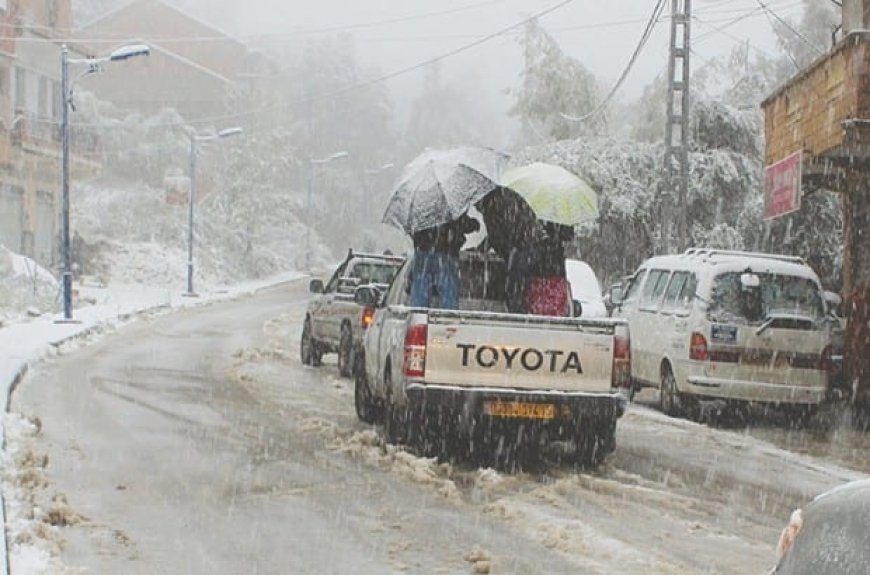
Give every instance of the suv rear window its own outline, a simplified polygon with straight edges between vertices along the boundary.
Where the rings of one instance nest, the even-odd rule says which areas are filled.
[[[760,316],[762,320],[770,314],[785,313],[801,315],[813,320],[821,319],[824,315],[824,307],[822,295],[817,284],[810,279],[797,276],[767,273],[755,273],[760,281],[759,291],[760,295]],[[750,303],[741,286],[741,272],[726,272],[716,276],[713,281],[708,316],[715,321],[761,321],[752,316],[747,307]]]

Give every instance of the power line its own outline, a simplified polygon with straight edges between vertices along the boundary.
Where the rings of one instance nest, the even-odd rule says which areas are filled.
[[[359,82],[325,94],[299,99],[279,105],[230,114],[218,115],[189,121],[183,123],[173,122],[150,124],[149,127],[169,127],[185,125],[195,125],[208,124],[248,117],[259,114],[277,112],[299,104],[331,99],[355,90],[366,88],[432,65],[474,48],[506,34],[511,31],[519,28],[534,20],[545,16],[560,9],[574,0],[562,0],[562,1],[506,27],[500,29],[461,46],[439,55],[366,81]],[[102,127],[98,124],[84,124],[72,124],[78,127]],[[658,0],[661,5],[665,0]]]
[[[826,53],[817,47],[817,46],[798,31],[794,29],[791,25],[772,10],[761,0],[757,0],[758,4],[769,14],[775,18],[784,26],[799,38],[820,56]]]
[[[560,116],[565,119],[574,122],[582,122],[597,114],[604,109],[613,97],[624,81],[639,55],[646,44],[654,28],[660,17],[665,5],[665,0],[658,0],[649,19],[642,35],[629,61],[617,81],[611,88],[606,97],[590,112],[582,116],[574,116],[561,112]]]

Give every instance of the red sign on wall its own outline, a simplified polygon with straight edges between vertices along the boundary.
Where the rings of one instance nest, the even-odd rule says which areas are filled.
[[[764,215],[764,219],[771,219],[800,210],[801,190],[801,174],[802,152],[798,151],[778,162],[766,167],[765,171],[766,181]]]

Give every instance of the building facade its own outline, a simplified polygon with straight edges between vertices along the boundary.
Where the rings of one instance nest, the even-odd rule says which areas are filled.
[[[76,31],[80,49],[95,54],[106,53],[123,41],[142,42],[152,47],[149,58],[140,58],[113,69],[112,73],[90,79],[88,86],[99,97],[124,109],[138,111],[145,115],[155,114],[166,108],[174,109],[190,122],[231,113],[238,98],[249,95],[257,88],[258,80],[272,73],[269,60],[226,33],[161,0],[134,0],[85,24]]]
[[[69,37],[71,20],[70,0],[0,0],[0,121],[0,242],[9,249],[32,257],[46,267],[54,267],[58,258],[58,244],[60,201],[60,122],[61,112],[60,67],[60,39]]]

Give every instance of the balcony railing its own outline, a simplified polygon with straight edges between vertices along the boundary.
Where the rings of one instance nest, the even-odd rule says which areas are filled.
[[[58,120],[43,117],[30,113],[18,110],[11,125],[10,138],[12,144],[32,151],[49,154],[59,154],[61,143],[61,127]],[[99,161],[102,151],[100,139],[97,133],[89,128],[71,125],[71,151],[73,159],[77,158],[93,162]]]

